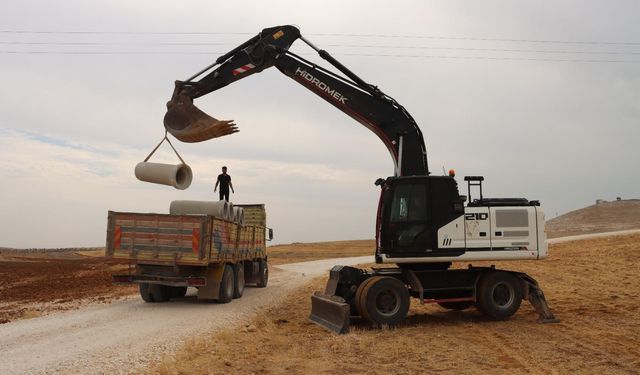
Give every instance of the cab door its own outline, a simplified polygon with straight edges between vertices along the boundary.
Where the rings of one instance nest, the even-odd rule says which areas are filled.
[[[394,186],[391,202],[385,205],[387,212],[383,229],[383,236],[384,252],[396,256],[410,256],[414,254],[424,254],[433,240],[431,231],[427,193],[427,185],[423,182],[416,183],[401,183]]]

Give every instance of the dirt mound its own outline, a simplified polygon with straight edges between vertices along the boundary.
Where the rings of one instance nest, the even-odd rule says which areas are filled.
[[[633,229],[640,229],[640,200],[637,199],[607,202],[603,202],[567,213],[546,222],[546,229],[548,237],[552,238],[585,234],[606,232]]]

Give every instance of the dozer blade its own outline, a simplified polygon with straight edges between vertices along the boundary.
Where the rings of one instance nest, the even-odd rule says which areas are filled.
[[[218,120],[208,115],[199,109],[194,105],[192,100],[185,92],[175,95],[167,104],[167,111],[164,117],[164,124],[167,131],[180,141],[190,143],[201,142],[206,140],[231,134],[239,131],[232,120]]]
[[[320,292],[316,292],[311,298],[312,304],[311,314],[309,319],[319,325],[336,333],[341,334],[349,332],[350,320],[350,306],[342,297],[325,295]]]

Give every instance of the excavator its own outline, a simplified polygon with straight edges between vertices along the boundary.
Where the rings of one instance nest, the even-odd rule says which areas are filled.
[[[368,269],[336,265],[331,270],[325,290],[311,296],[311,321],[337,333],[348,333],[352,318],[363,320],[376,327],[397,325],[407,317],[411,297],[419,299],[420,303],[435,303],[449,310],[463,310],[474,306],[491,319],[504,320],[515,314],[523,300],[528,300],[540,316],[539,322],[557,322],[535,278],[521,272],[469,265],[465,268],[453,266],[459,262],[509,260],[537,260],[545,258],[547,253],[544,212],[538,201],[521,198],[484,198],[482,191],[483,176],[465,176],[469,196],[461,195],[453,171],[443,176],[432,175],[429,170],[424,139],[418,124],[403,106],[376,86],[366,82],[324,50],[317,47],[304,37],[296,26],[286,25],[266,28],[185,81],[177,81],[164,118],[165,130],[182,142],[200,142],[238,132],[237,126],[233,121],[215,119],[196,107],[193,100],[271,67],[276,68],[373,132],[389,150],[394,166],[394,176],[376,179],[375,183],[381,190],[376,219],[375,261],[379,266]],[[304,42],[342,74],[335,73],[291,52],[290,47],[297,40]],[[471,199],[472,188],[480,193],[476,199]]]

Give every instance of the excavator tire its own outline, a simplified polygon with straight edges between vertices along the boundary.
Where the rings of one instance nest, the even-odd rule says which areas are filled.
[[[496,320],[504,320],[516,313],[520,306],[522,301],[523,295],[521,284],[517,277],[507,272],[494,271],[487,273],[481,277],[477,290],[478,297],[477,306],[479,310],[489,317]]]
[[[370,282],[374,279],[380,276],[375,276],[367,279],[359,285],[356,291],[354,302],[358,315],[367,320],[368,318],[364,303],[363,291]]]
[[[409,308],[410,299],[409,293],[405,286],[402,282],[395,278],[387,276],[380,276],[376,277],[372,277],[370,282],[365,285],[361,293],[361,307],[366,318],[374,327],[387,326],[395,326],[405,319]]]

